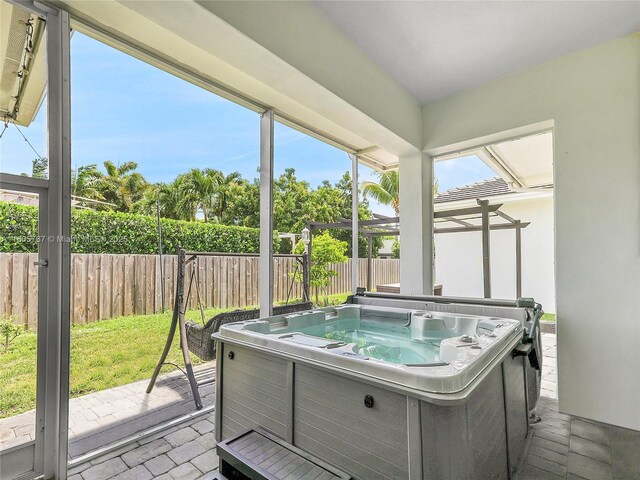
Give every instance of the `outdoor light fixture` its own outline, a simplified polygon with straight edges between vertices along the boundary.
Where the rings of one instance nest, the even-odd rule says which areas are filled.
[[[304,245],[304,253],[308,255],[308,248],[310,241],[310,232],[309,230],[306,226],[302,231],[301,236],[301,240]]]

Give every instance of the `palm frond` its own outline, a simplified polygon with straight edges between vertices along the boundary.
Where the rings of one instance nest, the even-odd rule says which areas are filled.
[[[365,181],[362,185],[362,189],[365,196],[368,196],[374,199],[378,202],[387,205],[392,205],[394,197],[385,189],[380,185],[374,182],[369,181]]]

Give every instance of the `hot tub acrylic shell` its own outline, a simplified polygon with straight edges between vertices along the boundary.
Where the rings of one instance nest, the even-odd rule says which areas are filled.
[[[248,428],[261,427],[361,479],[424,479],[509,478],[524,447],[528,424],[524,357],[511,357],[511,351],[521,336],[521,327],[515,322],[502,319],[494,340],[472,358],[465,357],[456,370],[455,364],[435,367],[412,367],[338,355],[323,349],[280,340],[266,333],[267,325],[258,321],[246,330],[247,322],[224,327],[218,335],[216,432],[219,440],[229,438]],[[455,327],[466,332],[472,323],[477,327],[479,319],[458,314]],[[286,323],[285,319],[270,318],[271,325]],[[437,325],[438,316],[432,317],[428,320]]]
[[[407,309],[346,305],[231,324],[222,327],[217,338],[249,345],[279,355],[289,355],[301,361],[324,366],[330,369],[342,369],[360,377],[393,384],[395,388],[417,391],[419,395],[442,401],[455,401],[465,397],[465,390],[503,351],[510,350],[522,337],[522,324],[516,320],[492,317],[431,312]],[[314,339],[298,333],[308,327],[359,317],[391,322],[396,330],[404,329],[410,332],[412,343],[418,347],[422,345],[422,338],[445,337],[442,348],[447,347],[458,354],[455,359],[423,366],[419,363],[396,364],[369,357],[364,361],[351,343],[338,348],[332,340]],[[478,334],[472,346],[457,340],[462,335],[472,336]],[[313,343],[308,345],[300,342]]]

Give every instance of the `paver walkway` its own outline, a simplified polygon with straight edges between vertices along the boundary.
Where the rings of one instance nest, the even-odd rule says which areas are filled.
[[[119,450],[69,469],[69,480],[148,480],[154,478],[160,480],[175,480],[212,479],[219,463],[215,450],[214,423],[214,413],[205,416],[126,446]]]
[[[541,396],[538,412],[542,418],[541,422],[532,426],[527,454],[514,480],[637,480],[640,476],[640,433],[620,428],[600,424],[558,413],[557,400]],[[215,448],[213,413],[208,418],[194,421],[129,446],[121,451],[71,469],[71,480],[147,480],[153,478],[168,480],[212,479],[218,464]]]
[[[548,333],[542,333],[543,366],[542,371],[541,394],[543,396],[551,398],[557,398],[557,349],[556,334]]]
[[[636,480],[640,479],[640,432],[602,424],[558,413],[557,400],[541,396],[538,406],[538,413],[542,419],[540,423],[532,425],[527,454],[516,480]]]
[[[146,394],[148,380],[144,380],[79,397],[70,400],[69,429],[69,455],[72,459],[91,451],[160,424],[187,414],[196,411],[188,382],[183,374],[177,370],[159,377],[151,394]],[[5,448],[32,440],[35,430],[35,410],[0,420],[0,430],[3,434],[0,444],[0,448]],[[214,383],[201,386],[200,392],[204,406],[213,405],[215,388]],[[198,377],[213,377],[215,361],[194,368]]]
[[[543,334],[543,374],[542,397],[537,411],[543,419],[540,423],[532,425],[528,449],[515,480],[580,480],[640,480],[640,432],[601,424],[558,413],[555,353],[556,345],[554,334]],[[212,479],[219,463],[215,452],[214,417],[212,413],[128,445],[117,451],[71,468],[69,480],[146,480],[154,478],[162,480]],[[184,405],[192,406],[187,381],[177,371],[164,377],[166,387],[177,393]],[[128,392],[133,399],[146,389],[146,380]],[[118,390],[121,395],[107,403],[120,402],[126,390]],[[204,397],[212,400],[214,389],[210,385],[210,392]],[[153,409],[149,400],[148,407],[155,414],[163,408]],[[107,413],[117,418],[117,413]]]

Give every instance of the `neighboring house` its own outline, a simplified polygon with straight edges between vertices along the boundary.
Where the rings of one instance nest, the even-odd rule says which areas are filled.
[[[392,258],[393,254],[393,246],[395,239],[389,239],[385,238],[383,241],[382,246],[379,250],[378,253],[379,258]]]
[[[4,189],[0,189],[0,201],[3,202],[13,203],[30,206],[38,206],[38,195],[33,193],[18,192]]]
[[[439,211],[477,205],[477,199],[486,199],[492,204],[503,204],[500,210],[515,219],[531,223],[522,232],[522,297],[532,297],[541,304],[546,312],[555,312],[554,251],[554,214],[552,189],[532,189],[518,192],[511,190],[507,182],[500,178],[494,178],[445,191],[434,198],[435,210]],[[444,233],[435,235],[435,281],[443,285],[444,295],[476,297],[483,297],[481,232],[465,232],[461,233]],[[492,230],[490,246],[492,298],[515,298],[515,230]]]

